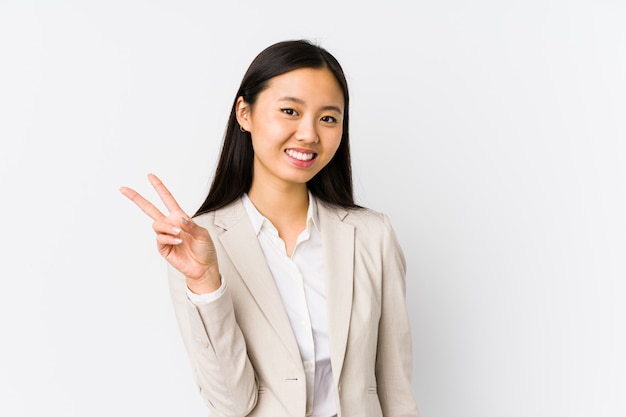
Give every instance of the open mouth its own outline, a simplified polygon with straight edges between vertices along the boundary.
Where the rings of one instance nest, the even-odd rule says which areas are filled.
[[[317,154],[313,152],[302,152],[296,151],[292,149],[287,149],[286,148],[285,153],[292,158],[296,159],[300,161],[305,161],[303,162],[309,161],[317,157]]]

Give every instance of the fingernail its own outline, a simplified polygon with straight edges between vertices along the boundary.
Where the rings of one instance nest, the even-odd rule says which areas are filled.
[[[182,243],[182,239],[178,238],[176,238],[173,240],[174,244],[178,244]]]
[[[184,225],[188,225],[189,224],[189,220],[186,219],[188,218],[182,217],[181,216],[181,220]]]
[[[181,231],[182,230],[178,227],[172,227],[171,232],[172,230],[172,233],[176,235],[180,233]]]

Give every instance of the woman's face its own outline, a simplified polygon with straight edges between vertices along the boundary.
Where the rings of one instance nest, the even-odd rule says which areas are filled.
[[[302,185],[311,179],[331,160],[339,146],[342,135],[344,100],[342,91],[333,74],[327,69],[302,68],[277,76],[270,80],[268,88],[260,93],[255,104],[251,107],[240,98],[237,104],[237,115],[240,125],[250,133],[254,152],[254,174],[253,183],[269,181],[278,185]]]

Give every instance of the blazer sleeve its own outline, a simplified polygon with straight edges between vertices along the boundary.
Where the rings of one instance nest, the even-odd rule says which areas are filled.
[[[382,249],[383,261],[382,294],[381,314],[379,325],[376,370],[377,390],[384,417],[420,417],[412,389],[412,347],[410,326],[406,303],[406,263],[403,253],[387,216],[383,215],[384,231],[383,245]]]
[[[248,415],[255,408],[258,392],[254,370],[247,355],[246,344],[242,333],[236,321],[231,295],[228,286],[218,299],[196,307],[187,297],[186,277],[168,264],[168,275],[171,295],[175,313],[183,340],[191,361],[192,370],[201,395],[213,415],[223,417],[240,417]]]

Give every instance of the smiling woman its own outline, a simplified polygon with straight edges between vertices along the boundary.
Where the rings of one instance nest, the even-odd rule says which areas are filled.
[[[343,70],[335,58],[324,49],[305,41],[285,41],[268,47],[255,58],[245,75],[234,101],[213,183],[203,204],[192,218],[183,211],[161,181],[152,174],[148,178],[169,211],[167,216],[131,188],[122,187],[121,192],[152,218],[159,251],[171,266],[169,280],[177,319],[202,397],[213,413],[222,416],[290,417],[301,416],[417,417],[418,412],[411,386],[411,340],[405,298],[405,260],[386,215],[358,206],[353,199],[349,143],[349,94]]]

